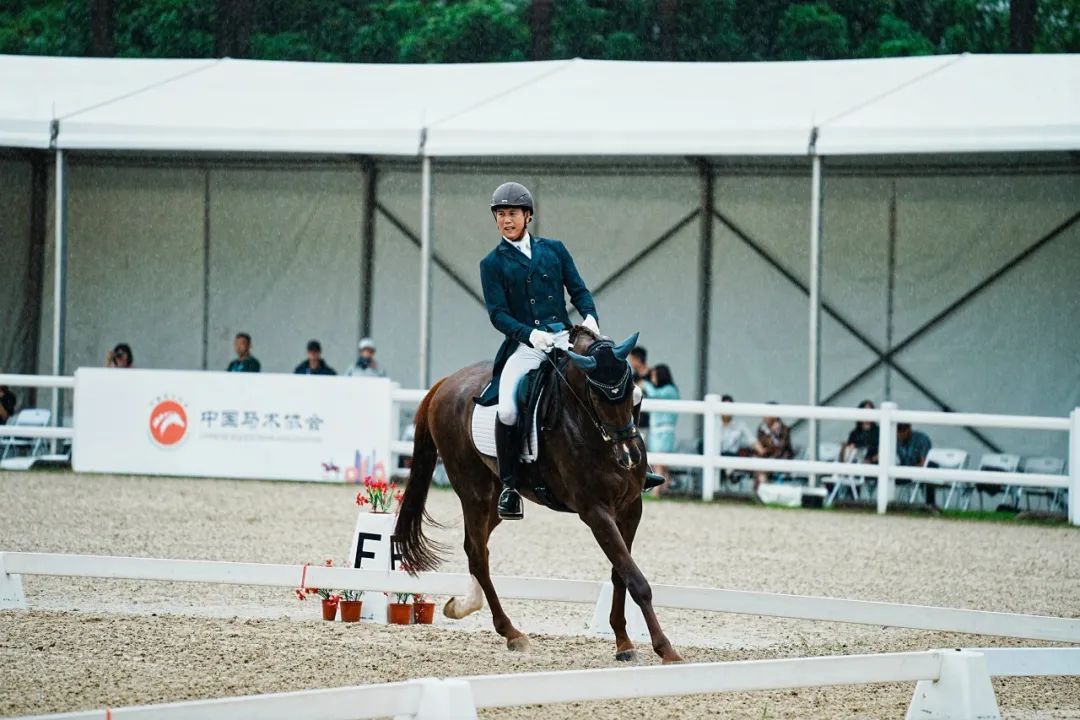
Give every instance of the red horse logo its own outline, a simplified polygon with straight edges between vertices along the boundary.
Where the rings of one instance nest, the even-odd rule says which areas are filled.
[[[184,438],[188,425],[188,421],[184,407],[179,403],[173,400],[165,400],[158,403],[150,413],[149,427],[152,438],[159,446],[168,447],[176,445]]]

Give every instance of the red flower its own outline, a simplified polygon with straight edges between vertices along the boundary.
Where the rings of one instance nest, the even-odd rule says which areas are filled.
[[[361,507],[368,504],[368,500],[363,493],[357,493],[356,504]]]
[[[402,501],[403,497],[403,491],[398,490],[395,494],[394,498],[396,502],[400,503]]]

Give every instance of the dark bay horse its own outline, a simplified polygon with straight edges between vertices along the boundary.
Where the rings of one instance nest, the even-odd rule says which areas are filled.
[[[560,417],[543,433],[538,461],[519,464],[519,487],[523,496],[536,502],[531,481],[534,473],[540,473],[550,491],[586,523],[611,563],[614,591],[610,621],[616,640],[616,659],[633,660],[637,654],[626,632],[625,601],[626,591],[642,610],[655,652],[667,663],[681,660],[662,630],[652,606],[651,587],[631,556],[631,548],[642,513],[642,492],[646,467],[645,449],[633,418],[632,374],[625,358],[636,342],[637,334],[618,346],[578,325],[570,334],[572,351],[562,378],[555,376],[547,391],[560,393]],[[497,500],[501,488],[494,459],[483,456],[473,446],[469,430],[474,401],[491,378],[492,363],[481,363],[464,368],[436,383],[421,402],[416,414],[413,460],[395,531],[403,561],[414,571],[434,570],[440,562],[440,548],[423,533],[424,508],[437,457],[441,455],[450,481],[461,502],[465,533],[465,547],[474,584],[468,598],[452,598],[443,609],[447,616],[458,619],[482,608],[486,596],[495,628],[511,650],[528,650],[529,640],[505,614],[490,577],[487,542],[498,523]]]

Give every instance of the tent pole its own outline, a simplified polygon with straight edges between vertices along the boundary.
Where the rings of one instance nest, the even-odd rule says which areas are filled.
[[[429,387],[430,371],[431,290],[432,238],[432,178],[430,157],[425,156],[422,160],[421,199],[421,251],[420,274],[420,295],[419,376],[420,388],[425,389]]]
[[[66,204],[66,162],[64,151],[57,149],[55,153],[54,248],[54,292],[52,359],[52,371],[55,376],[64,375],[66,281]],[[62,414],[61,389],[53,388],[51,407],[53,425],[62,426]]]
[[[701,233],[699,241],[699,299],[700,307],[698,317],[697,337],[698,343],[698,395],[703,398],[708,394],[712,293],[713,289],[713,275],[714,181],[713,170],[708,160],[703,160],[701,174]]]
[[[373,335],[372,321],[373,283],[375,247],[375,232],[377,196],[378,168],[373,160],[368,160],[365,169],[365,197],[363,211],[360,277],[361,284],[360,311],[360,338]]]
[[[885,357],[890,357],[893,347],[896,254],[897,232],[897,203],[896,182],[894,178],[891,184],[889,211],[887,270],[887,295]],[[884,400],[892,401],[892,362],[887,362],[885,366]]]
[[[812,164],[810,250],[809,312],[809,404],[815,407],[820,401],[820,350],[821,294],[820,290],[821,272],[822,207],[823,203],[822,184],[822,158],[815,153]],[[812,418],[809,422],[809,460],[816,460],[818,456],[818,421]],[[816,486],[817,476],[812,473],[809,477],[810,487]]]

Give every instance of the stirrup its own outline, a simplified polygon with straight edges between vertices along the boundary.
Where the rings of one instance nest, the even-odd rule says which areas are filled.
[[[656,473],[649,471],[645,472],[645,478],[643,492],[646,492],[656,487],[663,485],[666,481],[664,477]]]
[[[523,504],[521,496],[515,489],[508,487],[504,487],[500,495],[498,502],[498,514],[501,519],[508,520],[518,520],[523,519]]]

